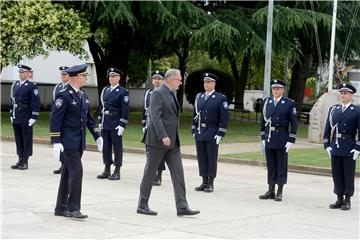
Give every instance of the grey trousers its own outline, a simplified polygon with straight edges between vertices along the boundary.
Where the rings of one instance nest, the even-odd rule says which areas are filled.
[[[163,159],[166,162],[169,169],[173,185],[176,205],[177,211],[188,206],[186,198],[186,193],[183,167],[181,158],[180,147],[175,145],[172,149],[165,149],[146,146],[146,153],[147,159],[142,180],[140,187],[140,193],[138,207],[143,208],[147,208],[149,199],[151,192],[153,184],[154,178],[160,164]]]

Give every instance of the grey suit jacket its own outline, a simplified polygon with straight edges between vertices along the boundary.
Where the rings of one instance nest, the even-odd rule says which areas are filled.
[[[169,149],[175,146],[180,146],[180,143],[178,135],[179,115],[177,106],[177,102],[175,102],[170,90],[164,83],[161,87],[153,92],[150,101],[150,105],[148,111],[148,126],[144,136],[143,142],[147,145],[153,147]],[[161,140],[166,137],[170,137],[171,142],[170,146],[165,146]]]

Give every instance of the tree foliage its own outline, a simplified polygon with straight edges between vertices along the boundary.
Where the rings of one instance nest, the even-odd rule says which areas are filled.
[[[57,4],[53,4],[49,1],[15,1],[7,2],[1,1],[1,32],[0,47],[1,51],[0,69],[10,64],[17,64],[24,58],[32,58],[39,55],[47,56],[50,51],[60,51],[65,50],[81,57],[86,57],[87,54],[83,47],[87,38],[90,36],[87,23],[83,21],[79,14],[73,9],[67,10],[61,5]]]

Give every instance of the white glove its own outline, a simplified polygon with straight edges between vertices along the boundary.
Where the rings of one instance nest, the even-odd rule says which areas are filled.
[[[195,138],[195,133],[192,134],[193,138]]]
[[[53,157],[57,160],[61,159],[60,158],[60,152],[63,152],[64,150],[64,148],[62,144],[60,143],[54,143],[53,146]]]
[[[355,149],[354,149],[349,152],[352,153],[353,153],[353,160],[356,160],[359,155],[360,155],[360,151],[359,151]]]
[[[13,123],[13,119],[14,118],[10,117],[11,123]]]
[[[265,140],[261,140],[260,145],[261,152],[262,156],[265,156]]]
[[[287,142],[285,146],[286,150],[286,152],[289,152],[290,148],[291,148],[292,144],[291,142]]]
[[[263,147],[265,147],[265,140],[260,141],[262,142]]]
[[[101,131],[102,127],[102,124],[100,122],[99,124],[99,128]]]
[[[124,128],[119,125],[119,127],[118,125],[115,129],[119,130],[118,131],[118,134],[117,132],[118,136],[122,136],[124,129]]]
[[[217,135],[215,135],[214,139],[216,140],[216,144],[219,144],[221,139],[222,139],[222,137]]]
[[[143,127],[142,130],[144,134],[146,130],[146,127]]]
[[[331,147],[327,147],[326,150],[330,158],[331,158],[331,154],[332,148]]]
[[[100,137],[96,139],[97,148],[99,152],[102,152],[103,148],[103,139],[104,138]]]
[[[29,128],[30,127],[36,122],[36,119],[29,119],[28,124]]]

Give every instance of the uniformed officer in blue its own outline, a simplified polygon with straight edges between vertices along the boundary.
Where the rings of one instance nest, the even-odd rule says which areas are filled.
[[[164,73],[158,70],[156,70],[152,72],[151,77],[153,88],[148,89],[145,93],[144,102],[144,109],[142,113],[142,124],[144,136],[142,142],[144,142],[145,134],[145,132],[147,128],[147,119],[148,111],[150,104],[150,99],[152,94],[154,90],[158,89],[163,83]],[[162,171],[166,170],[165,166],[165,162],[163,159],[160,164],[157,171],[156,177],[155,177],[153,185],[156,186],[160,186],[162,183]]]
[[[356,166],[356,160],[360,153],[360,108],[352,103],[352,98],[356,91],[355,87],[347,83],[342,83],[339,88],[340,94],[340,104],[333,105],[330,109],[324,132],[324,147],[328,153],[331,160],[333,181],[334,183],[334,192],[337,196],[337,201],[329,206],[332,209],[336,209],[349,210],[351,207],[351,202],[350,200],[354,193],[355,170]],[[357,141],[355,137],[357,134]]]
[[[192,134],[196,141],[196,147],[199,170],[199,174],[202,178],[202,182],[200,186],[196,187],[195,191],[213,192],[214,188],[214,182],[217,172],[217,167],[218,151],[220,140],[224,137],[227,130],[228,118],[228,107],[227,98],[222,94],[215,91],[216,80],[218,82],[218,77],[211,73],[203,73],[203,79],[205,92],[197,94],[194,105],[193,119],[192,124]]]
[[[36,84],[29,81],[29,74],[32,69],[28,66],[20,64],[18,65],[19,76],[20,80],[16,81],[12,84],[10,94],[11,100],[10,119],[12,123],[15,137],[18,160],[16,164],[11,166],[12,169],[24,170],[28,169],[28,160],[31,155],[32,157],[33,149],[33,126],[39,116],[40,108],[40,104],[39,90]]]
[[[66,88],[69,84],[69,76],[67,72],[66,73],[67,66],[60,66],[59,68],[61,75],[61,82],[56,85],[53,90],[52,99],[51,109],[54,107],[56,95],[62,90]],[[60,159],[59,159],[61,164],[60,168],[53,171],[54,174],[60,174],[62,169],[63,161],[63,155],[64,154],[60,153]]]
[[[63,216],[75,218],[85,218],[88,217],[80,212],[83,170],[82,165],[81,158],[86,145],[86,128],[88,128],[96,141],[97,146],[99,151],[102,151],[103,141],[94,119],[90,113],[89,104],[87,94],[79,89],[85,84],[87,74],[86,70],[87,66],[86,64],[72,66],[66,70],[70,77],[70,82],[68,87],[60,91],[56,96],[55,104],[50,115],[50,135],[53,146],[53,154],[55,159],[59,159],[60,154],[62,151],[64,160],[61,175],[57,198],[56,206],[54,216]]]
[[[99,125],[104,142],[103,154],[103,162],[105,166],[104,172],[97,176],[98,179],[120,180],[120,170],[123,160],[123,153],[122,134],[127,125],[130,107],[129,106],[129,94],[128,90],[120,86],[119,83],[122,72],[116,68],[108,68],[107,74],[110,84],[103,89],[101,95],[101,109],[99,112]],[[114,164],[115,168],[113,173],[111,176],[111,165]],[[114,150],[114,159],[113,161],[112,150]]]
[[[260,133],[263,147],[265,148],[265,153],[268,173],[267,173],[268,191],[264,194],[259,196],[260,199],[275,199],[275,201],[282,201],[283,185],[287,183],[288,152],[292,145],[296,141],[297,123],[297,116],[295,102],[292,100],[283,96],[285,86],[285,82],[280,80],[271,80],[272,97],[266,98],[263,107],[263,117],[260,124]],[[275,184],[279,186],[275,197]],[[291,125],[290,132],[289,129],[289,125]]]

